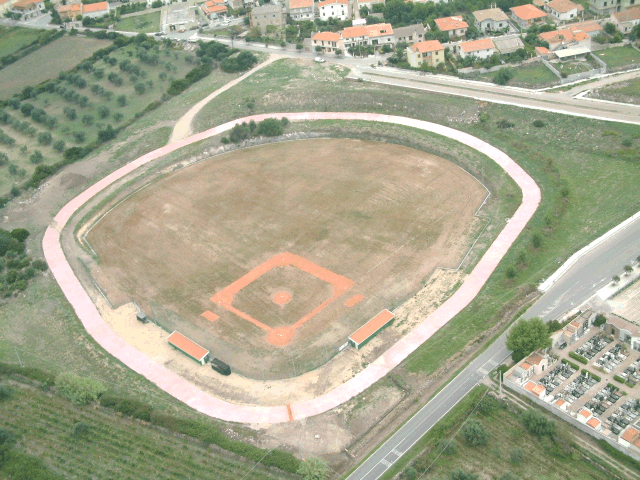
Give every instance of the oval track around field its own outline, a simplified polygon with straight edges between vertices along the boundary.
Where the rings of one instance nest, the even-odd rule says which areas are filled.
[[[45,232],[43,243],[45,257],[55,278],[86,330],[100,346],[127,366],[143,376],[174,397],[202,413],[225,421],[262,424],[297,420],[320,414],[334,408],[360,393],[382,378],[405,359],[473,300],[535,212],[541,200],[540,189],[531,177],[507,155],[480,139],[448,127],[404,117],[376,114],[349,112],[306,112],[302,113],[280,113],[249,116],[229,122],[153,151],[118,169],[77,196],[61,209]],[[237,123],[262,120],[271,117],[286,117],[291,121],[316,120],[360,120],[394,124],[415,128],[445,136],[471,147],[491,158],[518,184],[523,194],[522,203],[459,289],[437,309],[366,368],[348,381],[328,392],[313,399],[288,405],[269,407],[233,404],[207,394],[166,368],[156,363],[115,334],[104,321],[67,261],[60,243],[61,232],[75,212],[93,197],[118,180],[145,164],[182,147],[229,130]]]

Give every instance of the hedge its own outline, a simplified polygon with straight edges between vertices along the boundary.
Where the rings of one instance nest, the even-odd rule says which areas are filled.
[[[108,394],[104,394],[100,399],[100,403],[103,407],[110,408],[124,415],[146,421],[151,421],[151,415],[152,409],[151,405],[131,399],[125,398],[121,398]]]
[[[582,374],[586,376],[587,374],[591,377],[595,379],[597,382],[601,381],[601,377],[592,373],[585,369],[583,369],[581,370]]]
[[[36,368],[28,367],[22,367],[17,365],[11,364],[0,363],[0,375],[9,375],[16,374],[40,382],[46,386],[49,387],[53,385],[56,377],[51,373],[45,372]]]
[[[621,377],[618,375],[614,375],[613,378],[616,381],[620,383],[624,384],[626,383],[625,379]]]
[[[574,352],[569,352],[569,357],[570,357],[585,365],[588,364],[588,360],[584,357]]]
[[[566,359],[562,359],[561,362],[562,363],[566,364],[572,367],[573,369],[578,370],[580,369],[578,365],[573,363]]]

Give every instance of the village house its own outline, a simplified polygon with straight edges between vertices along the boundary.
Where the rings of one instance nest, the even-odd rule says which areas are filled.
[[[546,390],[544,386],[539,384],[537,384],[531,381],[530,381],[525,384],[524,388],[535,397],[538,398],[543,399],[546,395]]]
[[[19,0],[11,5],[10,10],[12,13],[21,15],[21,20],[29,20],[44,14],[46,10],[43,0]]]
[[[534,373],[534,366],[523,360],[520,364],[515,366],[510,376],[511,380],[518,385],[524,385],[528,380]]]
[[[394,29],[395,44],[402,43],[413,44],[424,41],[425,28],[422,24],[418,23],[418,24],[401,27]]]
[[[618,12],[622,12],[631,7],[636,3],[636,0],[589,0],[589,9],[595,13],[600,16],[609,16],[614,13]]]
[[[580,31],[584,32],[592,38],[599,34],[603,31],[603,27],[595,20],[590,20],[588,21],[581,22],[566,24],[568,25],[563,26],[563,29],[567,29],[573,32]]]
[[[611,13],[610,22],[616,25],[617,29],[626,34],[630,32],[634,27],[640,23],[640,7],[635,7],[622,12]]]
[[[322,52],[329,53],[334,53],[338,50],[344,50],[344,46],[341,37],[339,33],[331,32],[318,32],[312,36],[312,45],[315,51],[316,47],[322,47]]]
[[[57,8],[58,13],[62,21],[69,20],[75,20],[77,17],[82,15],[82,8],[84,6],[80,3],[73,3],[75,4],[59,5]]]
[[[447,17],[439,18],[435,19],[435,23],[438,29],[443,32],[447,32],[450,38],[453,37],[460,37],[464,36],[466,32],[469,25],[465,22],[463,17],[459,16],[453,16],[451,17]]]
[[[332,18],[344,21],[352,17],[350,0],[326,0],[317,4],[320,20],[326,21]]]
[[[475,19],[475,25],[481,32],[492,31],[497,31],[509,26],[508,25],[508,17],[500,8],[492,8],[484,10],[480,10],[473,12]]]
[[[559,20],[564,21],[568,21],[578,16],[578,13],[583,10],[582,6],[574,3],[570,0],[552,0],[543,7],[550,15]]]
[[[549,49],[552,51],[574,47],[586,47],[591,49],[591,37],[582,31],[573,32],[567,29],[539,33],[538,38],[549,43]],[[570,337],[575,337],[572,342],[567,342],[568,345],[572,343],[584,333],[584,327],[579,321],[574,320],[565,328],[571,332]]]
[[[577,419],[580,423],[587,424],[587,423],[593,416],[592,412],[588,409],[586,408],[582,408],[577,415]]]
[[[547,15],[547,14],[534,6],[530,4],[523,5],[510,8],[512,18],[520,27],[525,29],[538,22],[543,22]]]
[[[265,4],[261,6],[253,8],[250,13],[250,27],[259,27],[262,33],[265,34],[268,26],[272,25],[278,28],[283,28],[286,24],[286,18],[283,6],[279,4]]]
[[[228,12],[228,7],[224,3],[219,0],[210,0],[201,6],[204,16],[212,20],[217,18],[226,16]]]
[[[490,37],[481,39],[470,41],[460,43],[460,55],[462,58],[466,58],[470,56],[474,56],[481,59],[485,59],[488,58],[495,53],[495,46]]]
[[[394,45],[394,33],[390,24],[374,24],[372,25],[364,25],[352,27],[348,27],[341,31],[341,35],[345,49],[359,45],[386,45],[384,44]]]
[[[0,0],[0,16],[4,17],[7,12],[9,12],[12,5],[17,0]]]
[[[83,18],[87,17],[92,18],[97,18],[110,14],[110,10],[109,3],[106,1],[103,2],[83,5],[82,10],[82,14]]]
[[[288,5],[287,12],[293,21],[313,20],[315,15],[315,5],[313,0],[289,0]]]
[[[410,46],[406,48],[408,62],[413,68],[418,68],[424,64],[434,67],[441,63],[445,60],[445,52],[444,47],[438,40],[430,40],[426,41],[423,41]]]
[[[524,48],[524,44],[522,40],[519,35],[504,35],[496,37],[492,37],[492,40],[497,50],[502,54],[508,54],[516,52],[519,48]]]

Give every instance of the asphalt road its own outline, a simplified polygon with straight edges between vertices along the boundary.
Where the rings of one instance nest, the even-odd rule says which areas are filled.
[[[640,218],[593,249],[573,265],[525,314],[526,318],[538,316],[547,321],[551,321],[567,311],[580,305],[592,297],[597,290],[610,282],[613,276],[622,272],[624,265],[631,263],[640,255]],[[476,385],[493,369],[500,364],[511,354],[506,347],[506,332],[497,339],[446,386],[349,476],[346,480],[375,480],[379,478]]]

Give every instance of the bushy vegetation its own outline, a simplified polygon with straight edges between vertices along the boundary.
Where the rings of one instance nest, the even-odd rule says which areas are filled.
[[[572,351],[573,352],[569,352],[569,357],[585,365],[588,364],[588,359]]]
[[[56,391],[64,397],[70,400],[76,405],[85,405],[89,403],[94,402],[105,392],[105,386],[100,382],[90,378],[84,378],[72,373],[62,373],[56,377],[55,382]]]
[[[254,136],[268,136],[270,137],[282,135],[284,132],[284,127],[290,123],[286,117],[279,120],[275,118],[268,118],[258,123],[252,121],[248,123],[236,124],[231,130],[228,138],[223,136],[222,143],[229,143],[230,140],[233,143],[239,143]]]

